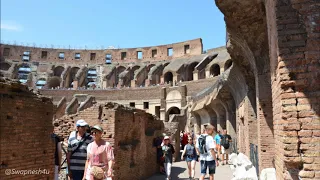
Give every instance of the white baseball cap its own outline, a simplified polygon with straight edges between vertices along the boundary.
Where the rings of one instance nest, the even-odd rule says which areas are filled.
[[[169,136],[165,136],[164,139],[164,140],[169,139],[170,139]]]
[[[78,127],[87,126],[88,124],[85,120],[81,119],[77,121],[76,126]]]

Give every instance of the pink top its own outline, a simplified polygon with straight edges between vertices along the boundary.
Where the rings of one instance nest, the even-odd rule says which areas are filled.
[[[91,180],[93,180],[93,177],[90,172],[92,166],[94,166],[105,167],[108,171],[108,163],[110,160],[114,160],[114,156],[113,149],[109,142],[103,141],[103,143],[99,146],[97,145],[95,141],[94,141],[88,145],[87,152],[87,157],[89,161],[89,162],[86,174],[86,179]]]

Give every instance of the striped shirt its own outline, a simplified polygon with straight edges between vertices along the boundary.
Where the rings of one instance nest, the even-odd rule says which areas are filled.
[[[93,140],[92,136],[91,135],[87,133],[83,136],[81,140],[78,140],[77,137],[77,133],[76,131],[72,131],[70,135],[68,141],[68,152],[72,152],[77,148],[78,144],[79,143],[85,139],[83,138],[87,136],[86,140],[73,154],[70,159],[70,170],[79,170],[84,171],[87,158],[87,150],[88,144],[92,142]]]

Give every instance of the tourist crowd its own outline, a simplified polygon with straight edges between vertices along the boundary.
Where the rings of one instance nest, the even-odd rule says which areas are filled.
[[[204,126],[201,134],[194,134],[193,131],[191,133],[182,131],[180,134],[180,145],[182,152],[181,156],[181,160],[185,160],[187,164],[188,169],[189,179],[195,179],[195,170],[196,162],[200,162],[200,168],[201,175],[198,179],[203,180],[208,171],[209,176],[210,180],[214,180],[214,175],[216,171],[216,167],[219,165],[219,161],[223,165],[228,163],[228,155],[230,154],[232,138],[228,135],[226,130],[219,131],[215,132],[215,127],[209,124],[209,125]],[[165,174],[167,180],[171,179],[171,171],[173,154],[175,153],[174,147],[170,142],[170,137],[163,134],[155,138],[153,146],[157,148],[157,161],[160,167],[160,173]]]
[[[78,120],[76,123],[76,131],[72,131],[68,138],[66,159],[67,161],[67,174],[69,179],[78,180],[92,180],[101,179],[108,180],[112,178],[113,174],[113,170],[114,158],[113,149],[109,142],[102,139],[103,130],[101,126],[97,125],[91,127],[83,120]],[[202,134],[196,134],[182,131],[180,134],[180,146],[182,151],[181,160],[185,160],[187,164],[189,177],[191,179],[195,179],[195,170],[196,162],[200,162],[200,168],[201,175],[199,179],[203,180],[208,171],[210,180],[214,180],[214,175],[219,162],[223,165],[228,163],[228,156],[230,153],[230,144],[232,140],[231,136],[227,134],[227,130],[217,131],[215,134],[215,127],[209,124],[202,128]],[[157,159],[160,169],[160,173],[165,174],[167,180],[171,179],[171,170],[173,159],[175,152],[174,146],[170,143],[170,137],[163,133],[157,135],[153,142],[153,146],[156,148]],[[61,140],[57,135],[53,134],[53,138],[56,144],[55,159],[55,180],[59,179],[58,175],[61,167]]]

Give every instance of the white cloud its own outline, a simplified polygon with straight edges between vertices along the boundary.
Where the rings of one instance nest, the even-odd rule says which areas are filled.
[[[13,31],[22,31],[22,26],[21,26],[18,24],[14,22],[10,21],[5,21],[1,20],[1,28],[2,30]]]

